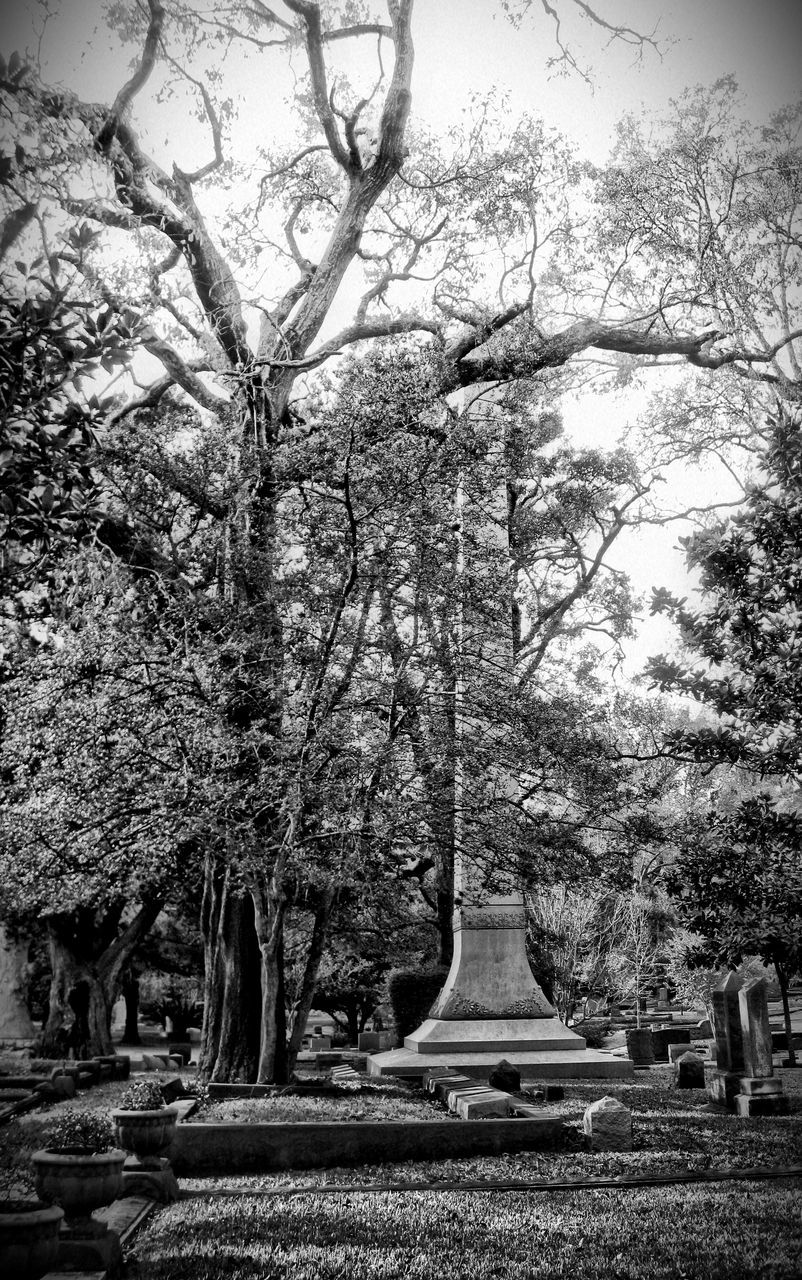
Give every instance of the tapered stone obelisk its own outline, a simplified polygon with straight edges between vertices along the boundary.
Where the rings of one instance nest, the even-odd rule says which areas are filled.
[[[465,487],[460,494],[462,555],[459,681],[457,695],[456,849],[454,875],[454,955],[446,982],[423,1024],[405,1039],[403,1048],[374,1055],[368,1063],[371,1074],[415,1075],[434,1065],[449,1065],[483,1079],[503,1056],[528,1077],[630,1076],[632,1062],[585,1048],[585,1040],[563,1025],[532,975],[525,949],[525,913],[514,837],[515,787],[508,761],[512,728],[505,711],[512,706],[514,685],[511,614],[512,601],[503,430],[494,406],[495,388],[484,386],[462,393],[461,413],[468,413],[477,433],[491,441],[489,465],[496,473],[491,490],[473,494]]]

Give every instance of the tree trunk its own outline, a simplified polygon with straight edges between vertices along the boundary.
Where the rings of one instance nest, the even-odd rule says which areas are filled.
[[[252,902],[248,894],[231,886],[230,872],[211,855],[207,860],[201,923],[205,955],[204,1002],[202,1037],[198,1071],[201,1080],[220,1082],[254,1082],[257,1076],[261,1021],[260,1004],[260,962],[255,932]]]
[[[788,987],[789,986],[788,975],[782,962],[775,961],[775,968],[780,989],[786,1038],[788,1059],[788,1066],[796,1067],[796,1055],[794,1050]]]
[[[287,1050],[287,1069],[289,1078],[294,1071],[307,1020],[313,1004],[318,974],[325,946],[334,900],[334,890],[327,890],[314,912],[314,923],[298,997],[293,1006]]]
[[[134,973],[129,971],[123,981],[122,988],[122,993],[125,1004],[125,1025],[123,1035],[123,1039],[126,1044],[139,1045],[141,1041],[138,1028],[139,1002],[139,984],[138,979]]]
[[[48,919],[48,935],[51,964],[51,980],[48,1018],[43,1031],[41,1051],[44,1056],[63,1057],[70,1054],[78,1058],[113,1052],[110,1030],[111,1010],[120,981],[120,974],[141,939],[152,926],[161,909],[161,901],[153,901],[142,905],[130,923],[118,932],[121,910],[117,904],[106,912],[81,909]]]
[[[257,1076],[258,1083],[286,1084],[289,1079],[284,969],[284,930],[287,902],[280,892],[275,892],[275,884],[269,892],[264,893],[254,886],[252,893],[255,913],[256,931],[261,959],[261,1035]]]
[[[48,924],[48,933],[51,973],[48,1017],[42,1033],[41,1054],[45,1057],[63,1057],[85,1058],[96,1054],[110,1054],[112,1050],[110,1031],[110,1005],[103,992],[93,965],[77,957],[53,925]]]

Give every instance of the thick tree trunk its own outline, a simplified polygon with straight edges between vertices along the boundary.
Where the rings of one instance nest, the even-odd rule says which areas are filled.
[[[93,965],[79,960],[51,925],[48,930],[51,973],[48,1019],[43,1029],[41,1052],[44,1057],[66,1057],[83,1058],[97,1054],[109,1054],[113,1051],[110,1033],[110,1006],[102,990]]]
[[[51,980],[48,1018],[43,1031],[41,1048],[43,1056],[63,1057],[69,1055],[78,1058],[113,1052],[110,1030],[111,1008],[120,983],[120,975],[138,944],[154,923],[161,909],[161,902],[154,901],[142,906],[130,923],[118,933],[121,910],[118,905],[104,912],[79,909],[71,913],[52,917],[47,921],[51,967]]]
[[[257,1075],[261,1022],[260,1003],[260,962],[254,926],[253,906],[249,895],[231,884],[230,873],[211,856],[207,861],[201,924],[205,954],[204,1011],[198,1073],[203,1080],[219,1082],[255,1082]]]

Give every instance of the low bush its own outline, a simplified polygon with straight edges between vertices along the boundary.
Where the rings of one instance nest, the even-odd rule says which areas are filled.
[[[428,1017],[430,1008],[443,986],[448,971],[444,968],[426,971],[414,970],[394,970],[388,978],[388,1000],[391,1008],[396,1034],[401,1041],[419,1026]]]
[[[587,1047],[593,1049],[601,1048],[610,1032],[611,1026],[610,1020],[605,1018],[587,1018],[574,1024],[572,1028],[577,1034],[585,1038]]]

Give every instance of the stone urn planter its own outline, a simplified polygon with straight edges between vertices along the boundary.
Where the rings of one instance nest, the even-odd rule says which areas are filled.
[[[102,1270],[114,1272],[121,1264],[120,1240],[104,1223],[92,1218],[93,1211],[111,1203],[122,1194],[125,1153],[113,1147],[113,1130],[106,1114],[68,1109],[57,1118],[46,1133],[47,1146],[32,1155],[36,1192],[40,1199],[61,1205],[66,1219],[59,1236],[57,1265],[60,1270]]]
[[[68,1220],[87,1220],[93,1211],[110,1203],[120,1195],[122,1190],[122,1172],[125,1154],[122,1150],[113,1149],[97,1153],[86,1147],[74,1146],[57,1149],[44,1148],[34,1153],[32,1157],[36,1178],[36,1190],[41,1199],[58,1203],[64,1210]]]
[[[64,1210],[56,1205],[50,1205],[38,1200],[11,1200],[0,1203],[0,1274],[20,1280],[37,1280],[55,1267],[59,1245],[59,1229],[64,1216]]]
[[[178,1187],[168,1161],[164,1156],[172,1143],[178,1116],[178,1109],[165,1105],[161,1084],[154,1081],[143,1081],[131,1085],[120,1100],[120,1107],[112,1111],[116,1140],[128,1153],[123,1172],[123,1183],[126,1195],[144,1195],[166,1203],[178,1198]]]
[[[174,1108],[164,1107],[150,1110],[129,1110],[122,1108],[114,1109],[111,1113],[119,1146],[127,1152],[133,1153],[144,1167],[149,1161],[154,1161],[153,1167],[159,1168],[159,1158],[167,1151],[173,1141],[178,1113]]]

